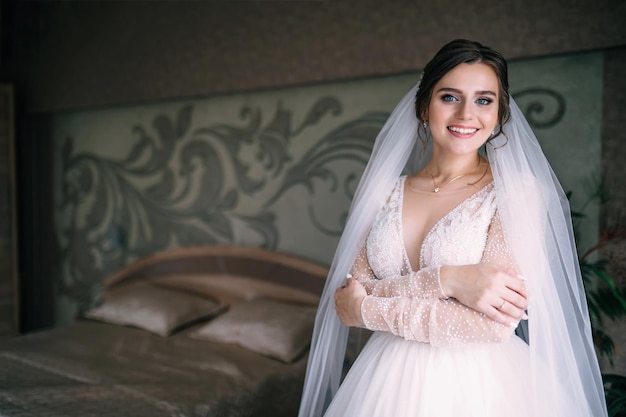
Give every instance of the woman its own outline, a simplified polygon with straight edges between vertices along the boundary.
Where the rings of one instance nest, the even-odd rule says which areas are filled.
[[[506,62],[500,54],[475,42],[456,40],[444,46],[426,66],[421,82],[398,105],[381,131],[355,197],[318,310],[300,416],[429,416],[606,416],[606,410],[599,371],[591,339],[589,319],[574,247],[567,201],[522,114],[509,97]],[[365,327],[375,331],[338,390],[347,335],[347,326]],[[409,176],[399,176],[411,153],[425,156]],[[524,340],[513,333],[520,320],[525,320],[519,328]],[[528,292],[528,318],[524,314]],[[417,136],[427,139],[423,147]]]

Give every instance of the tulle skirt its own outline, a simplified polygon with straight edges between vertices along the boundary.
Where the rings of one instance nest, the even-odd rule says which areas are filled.
[[[375,332],[351,368],[326,412],[325,417],[482,417],[529,417],[533,415],[529,402],[531,386],[527,375],[530,366],[528,346],[515,335],[506,343],[473,345],[458,347],[434,347],[428,344],[405,340],[385,332]]]

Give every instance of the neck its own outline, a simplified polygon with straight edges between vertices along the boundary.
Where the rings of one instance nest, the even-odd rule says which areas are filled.
[[[467,174],[473,171],[479,166],[481,161],[477,153],[472,155],[465,155],[461,157],[437,157],[434,155],[430,162],[426,165],[426,170],[428,174],[443,181],[447,180],[461,174]]]

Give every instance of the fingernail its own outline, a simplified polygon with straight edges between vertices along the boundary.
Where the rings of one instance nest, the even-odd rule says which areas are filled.
[[[352,278],[353,277],[351,273],[349,273],[345,276],[348,278]]]
[[[510,322],[509,323],[509,327],[513,327],[513,328],[517,326],[517,323],[512,321]]]
[[[526,281],[526,279],[523,275],[519,274],[516,276],[522,280]]]
[[[526,314],[524,314],[522,318],[522,320],[528,320],[528,315]]]

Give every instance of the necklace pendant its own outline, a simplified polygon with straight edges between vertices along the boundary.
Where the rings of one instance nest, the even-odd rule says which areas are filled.
[[[437,188],[434,188],[434,192],[437,193],[439,192],[439,187],[435,187]]]

